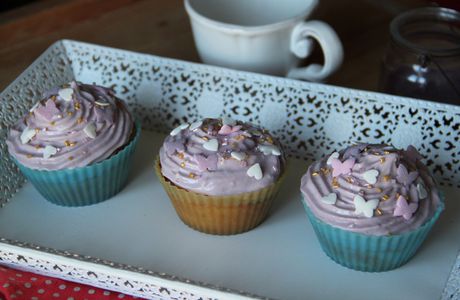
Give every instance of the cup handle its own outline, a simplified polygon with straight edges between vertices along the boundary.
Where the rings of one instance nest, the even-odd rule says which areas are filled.
[[[316,39],[322,49],[324,57],[324,65],[315,64],[311,64],[305,67],[291,69],[286,77],[311,81],[322,81],[329,76],[339,68],[343,60],[343,47],[341,41],[332,27],[322,21],[312,20],[313,21],[302,22],[295,26],[291,34],[290,47],[291,52],[299,58],[305,58],[311,53],[313,46],[312,38]]]

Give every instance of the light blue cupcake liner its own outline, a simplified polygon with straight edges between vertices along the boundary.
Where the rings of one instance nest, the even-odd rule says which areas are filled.
[[[98,203],[108,199],[116,194],[123,189],[126,184],[133,156],[139,137],[141,130],[140,124],[136,121],[135,128],[136,132],[134,138],[121,150],[113,156],[98,163],[83,167],[68,169],[48,171],[32,169],[20,164],[17,160],[13,159],[23,174],[34,186],[45,199],[55,204],[63,206],[84,206]]]
[[[305,200],[302,198],[302,202],[315,232],[322,249],[331,259],[339,264],[352,269],[368,272],[379,272],[391,270],[400,267],[409,261],[414,255],[426,238],[431,229],[439,217],[444,208],[444,203],[442,199],[433,217],[420,227],[410,232],[396,235],[382,236],[371,236],[345,230],[332,226],[320,220],[312,213]]]

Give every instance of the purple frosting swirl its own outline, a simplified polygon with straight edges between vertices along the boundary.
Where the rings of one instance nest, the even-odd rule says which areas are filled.
[[[254,191],[268,186],[276,181],[284,170],[285,159],[280,146],[267,131],[247,123],[237,122],[227,119],[207,119],[189,124],[183,124],[175,129],[171,133],[165,140],[160,152],[161,173],[176,185],[195,192],[210,195],[223,195],[236,194]]]
[[[110,89],[98,86],[71,82],[70,84],[44,92],[42,100],[32,107],[29,113],[17,122],[10,130],[7,140],[8,150],[11,155],[22,164],[30,168],[42,170],[55,170],[79,167],[83,167],[104,160],[129,141],[133,130],[133,119],[123,102],[114,96],[114,92]]]
[[[426,166],[420,161],[421,155],[410,145],[406,151],[396,149],[390,146],[382,145],[359,144],[328,156],[323,159],[312,164],[301,180],[301,191],[308,206],[316,217],[332,226],[351,231],[371,235],[387,235],[404,233],[415,229],[422,225],[433,216],[440,203],[439,193],[435,183]]]

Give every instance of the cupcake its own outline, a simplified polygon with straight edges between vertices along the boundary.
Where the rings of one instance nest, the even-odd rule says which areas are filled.
[[[335,152],[321,160],[312,164],[301,180],[301,191],[305,209],[323,250],[328,256],[341,265],[357,270],[373,272],[385,271],[399,267],[411,259],[418,249],[443,210],[444,205],[434,181],[427,168],[421,161],[422,157],[413,146],[409,146],[406,151],[385,145],[358,144],[339,152]]]
[[[213,119],[209,118],[189,124],[183,124],[171,131],[162,146],[156,164],[157,174],[172,202],[178,215],[185,224],[199,231],[212,234],[227,235],[245,232],[259,225],[266,217],[279,188],[285,165],[285,158],[279,143],[265,130],[250,124],[226,119]]]
[[[136,126],[130,113],[123,102],[117,98],[112,90],[98,86],[71,82],[70,84],[52,89],[44,93],[42,100],[35,104],[26,115],[11,127],[6,141],[9,153],[24,175],[46,199],[55,204],[66,206],[76,206],[89,205],[106,200],[121,190],[126,183],[130,163],[141,129]]]

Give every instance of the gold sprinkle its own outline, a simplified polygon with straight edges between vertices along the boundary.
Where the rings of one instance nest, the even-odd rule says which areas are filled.
[[[35,114],[33,112],[29,112],[29,116],[31,116],[31,117]]]
[[[196,176],[197,175],[193,173],[189,173],[189,178],[190,178],[194,179]]]
[[[185,162],[182,162],[180,165],[180,167],[185,168]]]
[[[383,178],[384,181],[387,182],[391,180],[391,176],[389,175],[384,175]]]
[[[369,189],[373,189],[373,185],[369,184],[368,183],[366,187]]]
[[[382,165],[385,161],[385,157],[381,157],[379,160]]]
[[[76,145],[76,142],[71,142],[70,145],[70,147],[72,147]]]
[[[390,154],[392,152],[385,150],[384,153],[386,155]]]
[[[53,101],[56,101],[57,98],[56,95],[53,95],[49,98]]]
[[[36,145],[35,148],[36,150],[37,148],[37,150],[41,148],[41,146],[40,145]]]
[[[177,152],[177,157],[178,155],[179,159],[183,160],[184,158],[184,153],[182,152]]]
[[[273,140],[271,136],[267,136],[266,139],[266,140],[269,144],[273,144],[274,141]]]
[[[352,177],[346,177],[346,181],[349,183],[353,183],[353,181]]]
[[[375,210],[377,215],[380,216],[384,213],[378,208]]]
[[[327,168],[321,168],[321,172],[322,171],[324,175],[326,175],[331,171]]]
[[[234,138],[236,139],[234,140],[239,141],[244,139],[244,136],[243,135],[239,135]]]
[[[369,149],[370,148],[366,146],[363,150],[365,152],[367,152]]]
[[[312,172],[312,176],[317,176],[320,174],[317,172]]]
[[[79,102],[75,102],[74,107],[77,111],[78,110],[82,107],[81,106]]]
[[[27,158],[32,158],[32,155],[31,154],[27,154]]]
[[[388,195],[384,194],[382,197],[382,200],[385,201],[389,200],[390,197]]]
[[[77,120],[77,124],[79,124],[83,123],[83,118],[81,117],[80,116]]]
[[[202,138],[204,141],[208,141],[210,139],[208,137],[204,136]]]
[[[55,121],[51,121],[50,124],[52,126],[53,126],[57,123]]]
[[[67,159],[72,160],[73,160],[73,156],[71,156]]]
[[[73,114],[73,112],[72,111],[68,111],[67,114],[68,116],[72,116]]]
[[[340,186],[336,177],[333,177],[332,182],[332,187],[335,188],[339,188]]]
[[[70,146],[70,142],[67,140],[65,140],[64,143],[65,146],[69,147]]]
[[[35,128],[35,132],[38,133],[40,132],[40,129],[39,128]]]
[[[384,191],[380,188],[376,188],[376,190],[379,194],[380,193]]]

